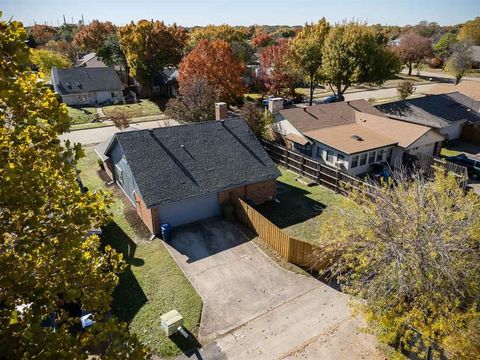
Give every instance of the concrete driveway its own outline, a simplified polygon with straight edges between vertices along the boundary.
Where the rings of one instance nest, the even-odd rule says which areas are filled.
[[[357,332],[358,320],[352,317],[347,303],[348,297],[312,278],[282,269],[245,237],[236,225],[219,219],[211,219],[174,230],[172,241],[166,246],[203,299],[204,305],[198,339],[206,346],[198,352],[184,357],[194,359],[271,359],[301,357],[314,346],[316,352],[339,355],[338,359],[342,359],[340,341],[349,359],[360,359],[367,354],[370,359],[381,358],[376,349],[373,337]],[[334,338],[337,331],[342,331],[342,341]]]

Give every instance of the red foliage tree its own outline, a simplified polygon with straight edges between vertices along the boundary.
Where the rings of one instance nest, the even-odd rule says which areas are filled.
[[[235,102],[245,92],[245,87],[243,83],[244,65],[234,55],[229,45],[225,41],[219,40],[210,41],[204,40],[181,61],[179,68],[179,75],[180,93],[191,82],[198,78],[203,78],[207,80],[209,85],[213,87],[218,95],[218,100],[222,101]]]
[[[288,88],[293,94],[293,85],[296,77],[292,71],[290,66],[288,66],[289,48],[289,42],[282,42],[281,44],[269,46],[260,54],[260,77],[264,84],[267,91],[273,95],[278,96],[283,89]]]
[[[433,52],[432,47],[431,40],[420,35],[412,31],[408,33],[401,38],[400,44],[396,47],[394,47],[394,51],[397,55],[403,62],[407,66],[409,70],[408,74],[411,75],[413,65],[418,64],[422,61],[428,58],[433,56]]]
[[[274,42],[272,36],[267,33],[263,32],[256,34],[252,39],[252,45],[256,47],[257,48],[262,48],[273,44]]]
[[[29,35],[34,41],[34,46],[40,46],[45,44],[50,41],[53,37],[55,35],[56,31],[53,27],[46,25],[40,25],[36,24],[29,28]]]

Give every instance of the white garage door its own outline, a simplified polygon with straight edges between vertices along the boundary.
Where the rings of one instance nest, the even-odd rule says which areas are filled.
[[[173,203],[160,206],[159,209],[160,223],[168,223],[173,226],[177,226],[210,217],[215,216],[220,214],[220,207],[218,201],[218,197],[217,193],[212,193],[191,198]]]

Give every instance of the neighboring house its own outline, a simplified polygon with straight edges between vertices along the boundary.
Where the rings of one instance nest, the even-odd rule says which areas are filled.
[[[472,68],[477,69],[479,69],[480,67],[480,46],[472,46],[471,49],[472,67]]]
[[[107,65],[102,61],[101,57],[99,57],[94,53],[90,53],[83,56],[76,61],[75,67],[86,67],[90,68],[107,67]]]
[[[431,87],[428,91],[428,93],[433,94],[447,94],[457,92],[466,96],[477,102],[475,108],[475,104],[470,107],[477,111],[480,111],[480,81],[467,80],[463,80],[456,85],[450,84],[438,84]]]
[[[178,69],[175,67],[165,67],[162,71],[158,72],[152,79],[152,88],[150,89],[142,86],[139,82],[135,80],[135,84],[141,97],[149,97],[153,96],[158,97],[165,97],[169,98],[177,96],[179,87],[177,78],[178,76]]]
[[[99,146],[99,152],[107,172],[123,191],[136,208],[138,214],[152,233],[159,234],[162,222],[177,226],[220,214],[222,205],[229,201],[231,195],[234,194],[256,204],[275,199],[275,182],[280,173],[264,149],[243,119],[233,118],[220,121],[212,121],[145,130],[122,132],[115,134],[104,151]]]
[[[123,85],[118,76],[113,68],[107,67],[94,68],[84,67],[64,69],[59,69],[54,67],[52,70],[52,82],[54,89],[61,97],[63,102],[69,105],[92,105],[108,103],[118,103],[123,102]]]
[[[462,131],[463,127],[469,124],[480,124],[480,114],[478,111],[480,103],[460,93],[456,92],[447,94],[431,95],[419,98],[403,100],[375,106],[387,116],[394,119],[416,124],[424,125],[437,130],[445,136],[446,140],[452,140],[459,139]]]
[[[440,150],[443,137],[428,127],[394,120],[388,118],[363,99],[354,101],[317,105],[304,108],[297,108],[280,110],[275,116],[275,122],[272,127],[275,133],[282,138],[288,147],[306,155],[316,158],[329,165],[337,167],[354,175],[358,175],[370,171],[372,164],[387,163],[393,164],[396,159],[401,159],[404,152],[411,154],[423,153],[433,155]]]

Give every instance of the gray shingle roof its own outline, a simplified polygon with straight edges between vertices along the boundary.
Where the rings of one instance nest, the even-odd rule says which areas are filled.
[[[56,90],[62,95],[99,91],[123,91],[123,85],[114,69],[110,67],[93,68],[83,67],[73,67],[75,68],[64,69],[52,68],[52,82],[54,85]]]
[[[174,67],[165,67],[164,69],[153,76],[153,85],[156,86],[168,85],[169,84],[177,81],[178,73],[178,69]]]
[[[118,133],[106,151],[107,156],[114,141],[118,141],[135,179],[142,197],[148,207],[163,203],[168,203],[207,193],[216,192],[278,177],[280,173],[268,155],[242,118],[234,118],[221,121],[213,121],[146,130]]]
[[[424,97],[394,102],[376,106],[380,111],[393,118],[420,124],[435,128],[442,128],[447,127],[456,123],[468,121],[471,122],[476,122],[480,121],[480,115],[478,111],[478,102],[462,94],[455,92],[455,93],[435,95],[429,95]]]

